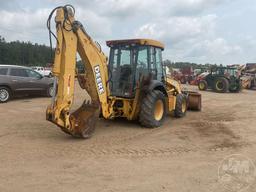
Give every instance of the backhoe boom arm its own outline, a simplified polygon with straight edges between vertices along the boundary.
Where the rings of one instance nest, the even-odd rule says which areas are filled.
[[[68,6],[61,7],[57,9],[56,18],[55,18],[57,34],[57,43],[55,51],[55,57],[52,71],[57,81],[57,87],[56,94],[53,98],[52,103],[47,109],[46,115],[48,120],[58,125],[65,132],[74,136],[86,138],[89,137],[94,129],[96,120],[101,105],[104,116],[108,116],[109,112],[107,107],[107,100],[109,92],[107,85],[108,76],[107,69],[107,58],[103,53],[100,48],[85,31],[81,23],[74,20],[74,11]],[[73,113],[69,112],[72,105],[74,96],[74,91],[76,60],[77,51],[80,56],[85,66],[86,74],[79,77],[81,87],[86,90],[91,97],[91,102],[85,101],[83,105]]]

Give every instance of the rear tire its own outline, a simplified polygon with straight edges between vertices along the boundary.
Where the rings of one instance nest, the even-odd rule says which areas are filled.
[[[199,80],[198,86],[199,90],[203,91],[207,90],[208,86],[208,85],[207,81],[203,80],[201,80],[200,82]]]
[[[176,97],[176,104],[174,112],[175,117],[176,117],[180,118],[185,116],[187,109],[188,106],[187,99],[186,95],[182,94],[178,94]]]
[[[53,85],[50,85],[47,90],[47,94],[46,92],[47,97],[53,97],[54,92],[53,88],[54,90]]]
[[[229,87],[229,83],[227,79],[223,77],[218,77],[220,78],[216,78],[214,81],[214,83],[213,88],[215,92],[222,93],[226,93],[228,91]]]
[[[230,86],[229,91],[232,93],[239,93],[242,89],[242,83],[240,82],[234,85]]]
[[[4,103],[10,100],[11,98],[11,90],[9,88],[5,87],[0,87],[0,103]]]
[[[139,116],[139,121],[142,126],[148,128],[155,128],[160,126],[163,124],[166,114],[166,107],[165,96],[161,91],[157,90],[154,90],[149,93],[146,96],[142,101],[141,108]]]

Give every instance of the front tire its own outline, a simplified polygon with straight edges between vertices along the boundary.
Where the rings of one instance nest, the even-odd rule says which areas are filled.
[[[214,80],[214,85],[213,87],[215,92],[220,93],[226,93],[228,91],[229,87],[229,83],[227,79],[223,77],[220,77]]]
[[[187,99],[186,95],[182,94],[178,94],[176,97],[176,104],[174,112],[175,117],[176,117],[180,118],[185,116],[187,109],[188,105],[187,103]]]
[[[53,97],[54,93],[54,90],[53,85],[50,85],[47,90],[47,94],[46,92],[47,97]]]
[[[142,126],[148,128],[155,128],[160,126],[163,124],[166,114],[166,107],[165,96],[161,91],[157,90],[154,90],[149,93],[146,96],[143,100],[141,106],[141,108],[139,116],[139,121]]]
[[[11,90],[9,88],[5,87],[0,87],[0,103],[4,103],[10,100],[11,98]]]
[[[203,80],[201,80],[198,84],[198,86],[199,90],[203,91],[207,90],[208,86],[207,81]]]

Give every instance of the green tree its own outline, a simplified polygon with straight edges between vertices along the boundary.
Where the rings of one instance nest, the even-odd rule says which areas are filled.
[[[52,51],[50,47],[44,45],[34,44],[30,42],[22,42],[18,41],[6,42],[4,38],[0,35],[0,64],[10,64],[14,65],[33,66],[46,66],[47,63],[51,63],[52,62],[51,53]]]

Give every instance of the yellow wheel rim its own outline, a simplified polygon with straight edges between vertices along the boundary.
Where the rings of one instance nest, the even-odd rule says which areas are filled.
[[[222,91],[223,90],[223,86],[224,86],[222,82],[223,81],[217,81],[216,84],[216,88],[218,91]]]
[[[162,119],[164,112],[164,104],[162,100],[157,100],[156,104],[155,102],[154,116],[155,120],[159,121],[160,120]]]
[[[187,104],[185,98],[182,102],[182,113],[185,113],[186,112]]]
[[[199,86],[202,91],[205,87],[205,84],[201,82],[199,85]]]

